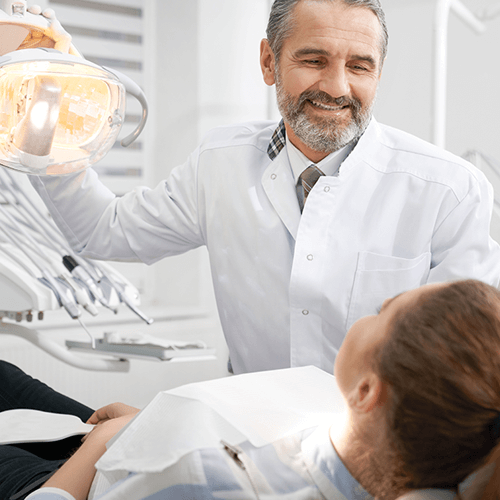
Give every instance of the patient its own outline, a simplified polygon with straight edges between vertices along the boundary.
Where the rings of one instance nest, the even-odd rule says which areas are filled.
[[[400,498],[455,498],[460,483],[482,466],[485,473],[472,475],[467,482],[472,483],[463,498],[500,499],[500,291],[477,281],[469,281],[428,285],[385,301],[378,315],[362,318],[351,327],[338,355],[335,367],[336,380],[348,407],[345,427],[307,429],[260,449],[248,445],[197,450],[185,456],[176,464],[160,473],[133,473],[110,488],[100,499],[208,499],[212,498],[361,499],[373,497],[386,500]],[[95,413],[89,420],[100,422],[69,460],[45,461],[45,470],[36,456],[23,455],[17,462],[18,474],[4,475],[0,464],[0,494],[7,499],[32,481],[30,467],[36,468],[41,476],[61,466],[42,486],[26,498],[43,500],[86,499],[95,473],[94,464],[105,450],[105,442],[136,414],[136,410],[128,406],[112,405]],[[74,412],[87,418],[92,411],[56,394],[65,412]],[[21,402],[10,400],[7,404],[20,406]],[[36,389],[38,381],[25,382]],[[131,456],[138,454],[138,449],[130,449]],[[169,415],[162,416],[167,426]],[[7,493],[5,483],[13,488]]]

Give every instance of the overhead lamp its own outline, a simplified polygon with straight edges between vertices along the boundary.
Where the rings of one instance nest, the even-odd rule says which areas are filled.
[[[147,115],[147,101],[141,88],[127,76],[113,69],[102,67],[75,55],[65,54],[51,48],[36,48],[15,51],[0,57],[0,164],[23,173],[42,175],[59,175],[80,171],[100,160],[115,143],[125,118],[126,92],[138,99],[142,106],[142,118],[136,129],[120,143],[126,147],[135,140],[144,127]]]

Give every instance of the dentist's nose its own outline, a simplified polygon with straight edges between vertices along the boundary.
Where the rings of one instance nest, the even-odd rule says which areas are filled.
[[[333,69],[325,74],[320,85],[320,89],[328,94],[335,99],[344,98],[350,94],[350,86],[348,78],[344,70]]]

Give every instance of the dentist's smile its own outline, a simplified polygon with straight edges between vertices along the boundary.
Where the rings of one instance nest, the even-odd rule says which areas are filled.
[[[322,110],[329,111],[338,112],[343,110],[349,107],[348,105],[342,106],[334,106],[307,99],[309,100],[306,101],[314,107]]]

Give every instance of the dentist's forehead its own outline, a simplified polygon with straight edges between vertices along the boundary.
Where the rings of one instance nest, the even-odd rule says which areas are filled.
[[[376,15],[369,8],[347,6],[341,3],[322,2],[315,0],[304,0],[297,4],[294,10],[294,28],[288,40],[290,42],[306,39],[320,43],[328,44],[334,41],[341,41],[359,44],[359,46],[371,51],[375,49],[380,53],[382,36],[382,29]]]

